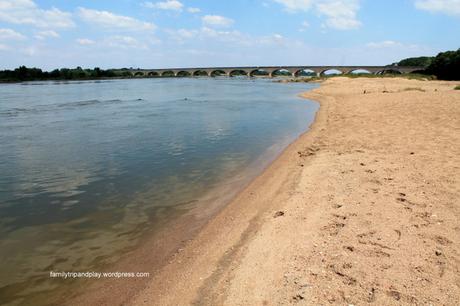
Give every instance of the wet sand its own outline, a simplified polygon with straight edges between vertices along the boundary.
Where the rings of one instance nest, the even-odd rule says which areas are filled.
[[[119,304],[138,305],[321,305],[329,304],[346,305],[411,305],[415,304],[460,305],[460,91],[454,91],[455,82],[419,81],[396,78],[368,79],[332,78],[322,83],[320,88],[304,94],[305,98],[320,101],[321,107],[312,128],[292,144],[258,177],[226,207],[208,222],[192,240],[186,242],[167,264],[150,278],[142,290],[133,293],[127,301],[119,296],[100,302],[107,305]]]

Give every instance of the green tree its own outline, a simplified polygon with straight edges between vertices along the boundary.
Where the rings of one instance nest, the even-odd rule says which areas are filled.
[[[416,57],[404,59],[397,63],[398,66],[414,66],[425,67],[425,68],[429,66],[434,58],[432,57],[428,57],[425,56],[421,57]]]
[[[435,75],[440,79],[445,80],[460,80],[460,48],[456,51],[449,51],[440,53],[435,57],[430,65],[427,69],[428,73]]]

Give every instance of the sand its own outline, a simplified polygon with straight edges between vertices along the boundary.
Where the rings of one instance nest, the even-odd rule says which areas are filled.
[[[312,128],[285,150],[282,155],[201,230],[195,238],[187,242],[161,270],[151,277],[146,287],[123,303],[130,305],[328,305],[397,305],[460,305],[460,91],[453,90],[456,84],[451,82],[409,80],[400,78],[369,79],[330,78],[315,90],[302,96],[319,102],[321,106]]]

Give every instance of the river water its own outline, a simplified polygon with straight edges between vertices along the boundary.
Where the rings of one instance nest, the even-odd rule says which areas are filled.
[[[136,246],[143,236],[168,225],[170,221],[202,204],[198,199],[230,181],[244,183],[259,172],[294,139],[307,130],[318,108],[317,104],[297,97],[300,92],[312,89],[315,85],[293,83],[283,84],[261,79],[186,78],[64,82],[36,82],[16,84],[0,84],[0,302],[28,303],[38,294],[53,291],[60,284],[49,279],[49,271],[90,271],[114,262],[127,250]]]

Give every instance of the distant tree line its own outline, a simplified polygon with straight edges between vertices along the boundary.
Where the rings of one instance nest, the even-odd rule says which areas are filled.
[[[438,54],[433,60],[431,64],[427,68],[426,70],[428,74],[432,74],[436,76],[440,79],[447,80],[460,80],[460,48],[456,51],[449,51]]]
[[[460,48],[456,51],[449,51],[440,53],[434,57],[417,57],[404,59],[397,63],[392,64],[395,66],[417,66],[424,67],[424,70],[418,72],[422,73],[436,76],[439,80],[460,80]]]
[[[13,70],[6,70],[0,71],[0,82],[32,81],[37,80],[84,80],[105,78],[132,77],[131,72],[126,68],[118,70],[104,70],[97,67],[93,69],[84,69],[80,67],[72,69],[64,68],[51,71],[43,71],[38,68],[29,68],[22,66]],[[424,68],[416,73],[433,75],[442,80],[460,80],[460,48],[456,51],[449,51],[440,53],[435,57],[417,57],[404,59],[399,62],[391,64],[393,66],[418,66]]]
[[[104,70],[97,67],[93,69],[84,69],[80,67],[72,69],[67,68],[57,69],[50,71],[43,71],[38,68],[28,68],[24,66],[21,66],[13,70],[6,70],[0,71],[0,81],[8,82],[23,81],[48,80],[75,80],[96,79],[103,78],[124,77],[131,76],[131,73],[126,69],[120,73],[113,70]]]
[[[434,57],[431,57],[424,56],[420,57],[416,57],[404,59],[398,62],[393,64],[393,65],[400,66],[417,66],[426,68],[431,64]]]

